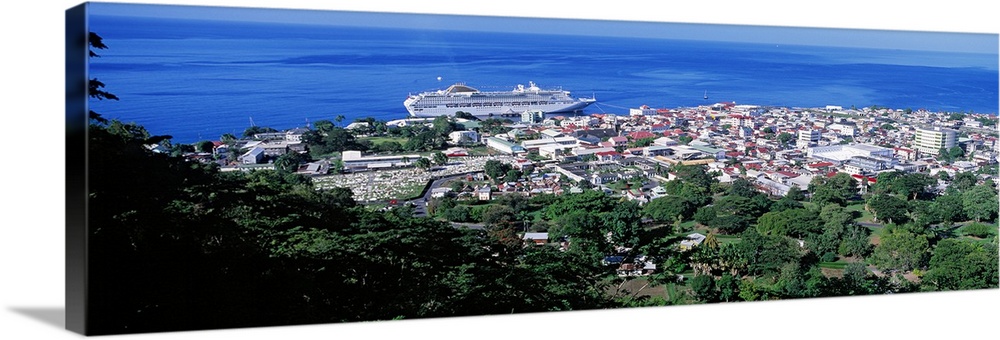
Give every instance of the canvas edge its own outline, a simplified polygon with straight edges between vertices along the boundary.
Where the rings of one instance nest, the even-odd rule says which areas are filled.
[[[87,16],[88,3],[82,3],[65,11],[65,105],[66,133],[65,138],[66,156],[66,189],[65,262],[65,328],[70,331],[87,335],[87,277],[86,186],[87,181],[86,166],[87,142],[86,138],[87,116],[87,69],[88,55]]]

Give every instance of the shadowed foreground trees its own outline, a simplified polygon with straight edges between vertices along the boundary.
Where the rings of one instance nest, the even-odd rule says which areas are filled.
[[[400,208],[378,213],[356,205],[348,189],[315,190],[308,178],[279,171],[219,172],[217,167],[148,151],[143,145],[150,135],[140,126],[112,121],[105,123],[93,121],[90,128],[89,242],[90,246],[90,323],[95,334],[105,334],[433,317],[608,308],[618,306],[602,289],[606,270],[592,253],[560,252],[552,247],[522,247],[480,231],[457,228],[431,219],[413,217],[412,210]],[[637,209],[620,212],[622,219],[613,219],[625,238],[631,238],[631,215],[639,216]]]

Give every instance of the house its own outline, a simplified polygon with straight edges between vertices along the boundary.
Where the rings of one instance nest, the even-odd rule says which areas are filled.
[[[475,190],[477,196],[479,200],[488,201],[492,199],[492,191],[490,186],[489,185],[485,185]]]
[[[547,232],[535,233],[527,232],[529,233],[525,233],[522,239],[526,242],[531,242],[537,245],[543,245],[548,243],[548,237],[549,237]]]
[[[452,190],[450,187],[438,187],[440,188],[435,188],[431,189],[431,197],[434,198],[442,198],[448,196],[449,194]]]
[[[693,233],[688,235],[686,239],[680,242],[680,248],[683,250],[688,250],[692,249],[696,246],[700,245],[706,238],[706,236],[702,234],[698,233]]]
[[[616,136],[614,137],[609,138],[609,142],[611,142],[612,146],[619,147],[617,146],[621,146],[623,147],[627,145],[628,141],[627,137]]]
[[[240,164],[258,164],[263,160],[264,156],[264,148],[257,146],[251,149],[239,157]]]
[[[329,161],[323,161],[307,163],[305,167],[300,170],[299,173],[310,175],[325,175],[329,173],[330,167]]]
[[[619,160],[622,158],[621,154],[616,151],[608,151],[604,152],[600,152],[594,153],[598,161],[603,162],[609,162]]]
[[[651,132],[647,131],[634,131],[629,134],[629,138],[633,140],[650,139],[654,139],[658,137],[657,135]]]

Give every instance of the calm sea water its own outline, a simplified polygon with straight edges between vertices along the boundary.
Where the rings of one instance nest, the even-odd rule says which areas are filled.
[[[509,89],[532,80],[542,87],[560,86],[578,96],[596,96],[599,102],[586,112],[626,113],[629,106],[677,107],[727,101],[745,104],[810,107],[832,105],[865,107],[873,105],[941,111],[997,113],[998,106],[998,55],[980,54],[663,40],[364,28],[250,23],[226,23],[198,21],[91,16],[90,29],[102,36],[109,49],[98,51],[101,57],[91,59],[90,75],[107,84],[106,90],[119,96],[121,101],[91,101],[91,108],[107,117],[143,124],[153,134],[173,134],[175,144],[217,138],[224,133],[239,135],[252,123],[284,130],[342,114],[348,121],[369,116],[384,120],[406,118],[403,100],[410,93],[447,87],[457,81],[485,90]]]

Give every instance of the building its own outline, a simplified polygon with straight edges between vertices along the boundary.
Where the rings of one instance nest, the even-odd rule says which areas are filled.
[[[638,108],[633,108],[629,109],[630,116],[651,116],[656,115],[657,111],[654,109],[646,105],[643,105]]]
[[[262,161],[264,156],[264,149],[260,147],[254,147],[239,157],[240,163],[243,164],[256,164]]]
[[[521,154],[526,152],[525,148],[521,146],[500,138],[494,137],[486,137],[486,143],[488,147],[496,150],[503,153],[512,155],[515,154]]]
[[[894,148],[892,149],[866,144],[848,144],[844,145],[836,145],[813,147],[807,151],[807,157],[824,161],[836,163],[842,163],[847,161],[854,157],[895,158]]]
[[[416,160],[423,157],[415,154],[409,155],[377,156],[372,156],[366,157],[362,155],[361,151],[354,151],[350,150],[342,152],[342,162],[345,170],[353,170],[376,169],[410,166]]]
[[[798,131],[798,136],[796,144],[797,148],[805,148],[817,145],[821,137],[821,130],[815,129],[804,129]]]
[[[925,155],[938,155],[942,148],[946,150],[951,148],[957,145],[957,137],[958,131],[945,128],[935,127],[931,129],[925,128],[916,128],[913,147]]]
[[[545,115],[544,111],[538,110],[528,110],[521,113],[521,120],[523,123],[530,124],[540,123],[545,120]]]
[[[450,143],[456,145],[466,145],[475,144],[479,142],[480,137],[478,133],[474,131],[454,131],[449,134]]]

